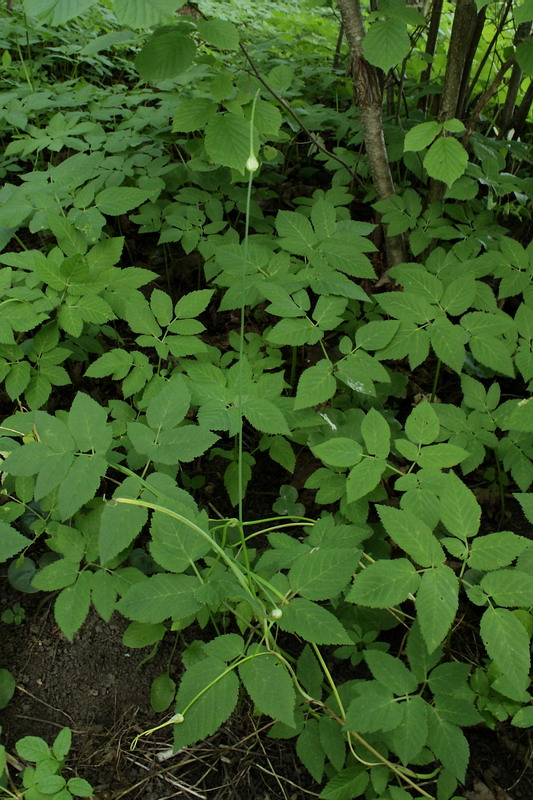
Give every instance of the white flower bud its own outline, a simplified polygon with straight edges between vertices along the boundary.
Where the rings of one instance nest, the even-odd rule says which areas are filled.
[[[247,160],[246,164],[246,168],[248,172],[253,172],[257,170],[259,166],[259,163],[255,156],[251,155]]]
[[[172,716],[169,723],[174,723],[178,724],[184,722],[184,716],[180,713],[177,713]]]
[[[282,617],[283,613],[281,609],[279,608],[275,608],[271,611],[270,615],[271,619],[275,620],[279,620]]]

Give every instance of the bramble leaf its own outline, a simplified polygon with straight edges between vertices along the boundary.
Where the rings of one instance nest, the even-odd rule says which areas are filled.
[[[295,727],[294,710],[296,698],[293,682],[283,663],[274,655],[256,648],[257,655],[253,658],[240,664],[239,671],[242,682],[258,711],[284,723],[290,727]]]
[[[205,738],[215,732],[228,718],[235,708],[238,699],[239,681],[234,671],[229,670],[224,662],[215,658],[206,658],[196,663],[183,674],[176,696],[176,711],[184,716],[184,721],[174,726],[174,748],[178,750]]]
[[[389,561],[381,560],[370,564],[356,576],[352,587],[346,597],[346,601],[374,608],[386,608],[403,602],[410,594],[415,593],[419,583],[419,577],[413,565],[407,559],[402,558]]]

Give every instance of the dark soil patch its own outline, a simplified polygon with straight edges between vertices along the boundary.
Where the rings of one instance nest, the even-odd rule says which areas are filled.
[[[292,741],[268,739],[269,721],[254,718],[245,699],[228,723],[210,739],[174,754],[170,726],[140,740],[135,750],[130,750],[134,737],[168,719],[169,714],[155,714],[148,701],[151,680],[167,668],[171,647],[164,642],[154,657],[142,665],[151,648],[136,650],[124,647],[120,641],[127,622],[115,614],[108,624],[92,613],[73,643],[68,643],[55,625],[51,601],[39,608],[39,596],[22,596],[12,591],[4,575],[1,579],[0,612],[18,600],[27,608],[29,621],[17,626],[2,625],[1,665],[11,669],[18,684],[14,698],[2,714],[3,739],[11,753],[19,736],[38,735],[50,742],[64,725],[70,726],[75,736],[65,775],[77,774],[92,782],[97,800],[159,800],[176,797],[222,800],[271,800],[277,798],[292,800],[318,795],[318,788],[297,759]],[[533,770],[530,732],[502,724],[496,732],[479,726],[467,731],[472,753],[464,794],[468,800],[531,800],[533,796]],[[180,658],[174,657],[173,677],[179,679]]]
[[[170,726],[140,740],[134,751],[130,749],[136,736],[168,719],[171,712],[157,715],[150,706],[149,690],[152,679],[167,668],[171,647],[164,642],[154,657],[143,664],[151,648],[131,649],[121,645],[122,635],[128,623],[116,614],[107,624],[92,612],[72,644],[66,640],[55,624],[51,600],[39,608],[40,595],[22,596],[10,588],[4,573],[0,578],[0,613],[18,601],[26,608],[28,621],[18,626],[2,624],[2,643],[0,666],[10,669],[18,683],[15,695],[1,716],[2,739],[13,756],[15,742],[24,735],[41,736],[50,744],[62,727],[69,726],[73,732],[73,748],[69,756],[65,776],[76,774],[92,782],[97,800],[160,800],[171,797],[212,798],[219,800],[298,798],[316,794],[316,786],[297,759],[291,742],[268,739],[266,735],[271,723],[253,718],[248,702],[243,700],[231,720],[210,739],[176,754],[172,753],[172,734]],[[173,661],[173,678],[179,680],[180,660],[177,655]]]

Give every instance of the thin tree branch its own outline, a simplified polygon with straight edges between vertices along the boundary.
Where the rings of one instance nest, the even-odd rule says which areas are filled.
[[[246,49],[241,43],[240,48],[250,67],[254,74],[265,88],[287,112],[291,115],[302,131],[306,133],[313,144],[322,152],[330,158],[343,166],[351,177],[353,181],[358,183],[360,186],[364,186],[363,181],[351,167],[341,158],[327,149],[316,135],[308,129],[301,119],[286,100],[277,93],[268,83],[264,77],[257,68]]]

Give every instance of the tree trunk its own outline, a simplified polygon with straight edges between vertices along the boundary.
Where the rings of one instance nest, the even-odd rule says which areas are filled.
[[[356,102],[359,108],[363,131],[365,145],[370,171],[378,200],[388,199],[395,191],[383,134],[382,111],[382,92],[377,70],[365,60],[362,47],[365,31],[359,0],[338,0],[345,34],[351,55],[351,72]],[[385,241],[388,268],[406,261],[404,239],[399,236],[387,236],[385,229]]]
[[[473,62],[480,40],[486,20],[486,9],[484,8],[479,11],[472,29],[470,40],[464,63],[460,89],[459,92],[456,113],[456,115],[460,120],[465,114],[470,94],[469,87],[469,81]]]
[[[431,10],[431,15],[426,44],[425,54],[431,59],[422,73],[420,79],[421,86],[425,86],[429,84],[432,70],[432,60],[434,56],[438,38],[443,4],[443,0],[434,0]],[[420,109],[427,113],[432,103],[433,95],[429,94],[421,98],[419,104]]]
[[[449,47],[447,57],[447,63],[443,89],[438,114],[438,121],[442,123],[456,116],[464,69],[471,39],[477,18],[477,12],[475,0],[457,0]],[[446,185],[439,180],[432,180],[430,184],[428,203],[442,202]]]
[[[522,71],[518,64],[514,63],[513,70],[508,84],[505,102],[498,122],[501,135],[505,136],[510,129],[514,127],[513,120],[514,113],[519,90],[522,79]],[[524,22],[519,25],[517,29],[514,41],[515,45],[519,44],[522,41],[530,34],[532,26],[532,22]]]
[[[456,116],[458,102],[466,59],[475,23],[477,19],[477,12],[474,0],[457,0],[448,53],[446,71],[443,90],[438,115],[439,122],[443,122]]]
[[[531,106],[533,101],[533,80],[530,80],[530,82],[522,100],[513,118],[513,125],[515,132],[515,138],[520,137],[526,124]]]

